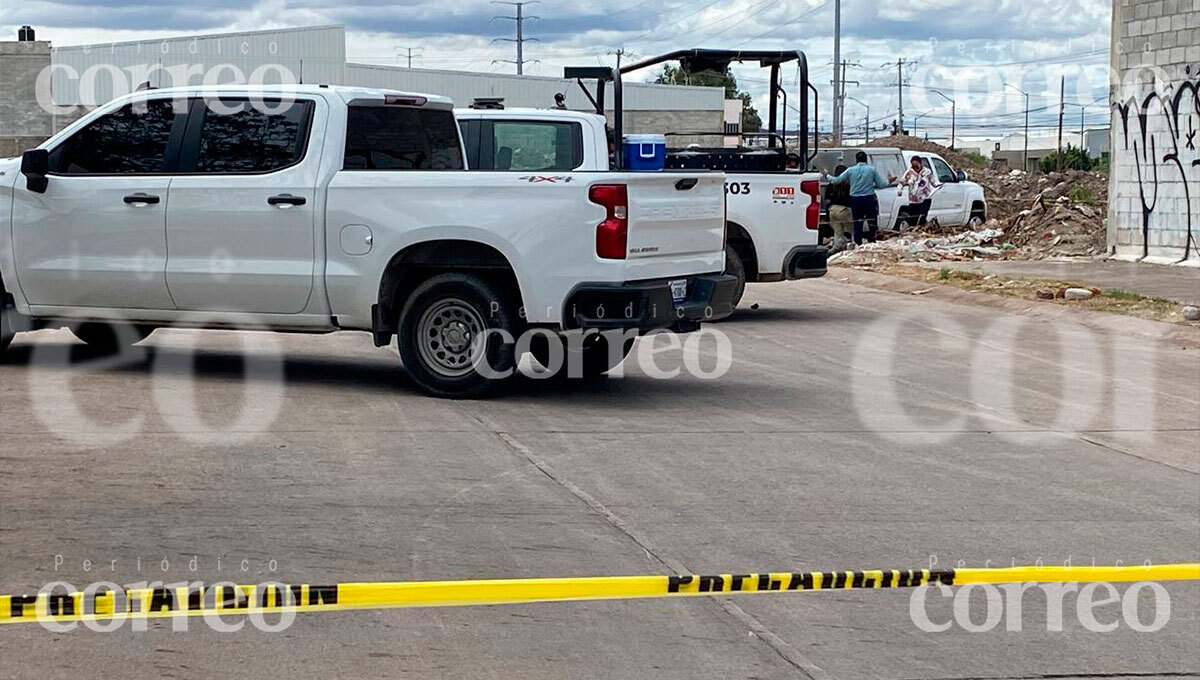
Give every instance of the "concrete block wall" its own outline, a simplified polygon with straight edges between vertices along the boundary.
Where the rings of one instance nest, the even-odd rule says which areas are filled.
[[[1196,149],[1200,146],[1200,0],[1114,0],[1112,24],[1112,93],[1111,162],[1108,243],[1110,252],[1119,258],[1171,263],[1182,261],[1200,267],[1200,157]]]
[[[14,41],[0,41],[0,157],[12,156],[39,143],[54,132],[53,117],[37,103],[36,86],[39,75],[51,65],[50,43],[45,41],[18,42]]]

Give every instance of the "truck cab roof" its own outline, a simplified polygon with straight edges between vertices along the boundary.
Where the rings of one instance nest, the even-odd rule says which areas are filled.
[[[525,120],[534,119],[554,120],[561,121],[569,120],[605,123],[605,119],[597,114],[566,109],[526,107],[510,107],[493,109],[485,108],[481,109],[471,108],[454,108],[456,116],[466,118],[472,117],[494,119],[502,118],[521,119]]]
[[[312,84],[274,85],[225,84],[221,85],[193,85],[165,88],[154,88],[139,90],[114,99],[112,103],[134,101],[150,97],[158,98],[165,95],[188,96],[201,96],[209,94],[254,95],[274,97],[335,94],[346,103],[362,100],[380,100],[393,97],[415,101],[424,101],[421,105],[448,109],[453,108],[453,101],[445,96],[423,93],[407,92],[382,88]]]

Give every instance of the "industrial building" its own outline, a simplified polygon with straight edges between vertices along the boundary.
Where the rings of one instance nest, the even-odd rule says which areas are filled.
[[[556,94],[564,95],[567,108],[591,111],[592,105],[577,83],[559,78],[407,68],[346,62],[346,29],[341,25],[193,36],[106,44],[54,47],[48,40],[33,41],[29,34],[20,42],[0,42],[0,76],[5,91],[15,93],[0,109],[0,156],[16,153],[73,121],[89,109],[147,83],[156,87],[234,82],[275,84],[291,82],[365,86],[447,95],[462,107],[478,97],[502,97],[508,106],[554,107]],[[663,85],[629,82],[624,90],[626,132],[719,131],[725,129],[725,97],[721,88]],[[39,76],[49,87],[39,102],[36,87]]]

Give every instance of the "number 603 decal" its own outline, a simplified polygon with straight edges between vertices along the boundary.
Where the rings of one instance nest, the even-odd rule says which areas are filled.
[[[751,193],[750,184],[747,182],[725,182],[725,190],[726,194],[747,195]]]

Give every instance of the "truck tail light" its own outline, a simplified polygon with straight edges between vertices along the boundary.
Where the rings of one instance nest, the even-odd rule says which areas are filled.
[[[820,183],[818,180],[805,180],[800,183],[801,192],[809,196],[810,202],[806,209],[806,228],[810,230],[819,230],[821,204]]]
[[[622,184],[598,184],[590,187],[589,198],[591,202],[605,207],[607,212],[606,219],[596,226],[596,255],[604,259],[627,259],[628,225],[628,203],[627,186]]]

